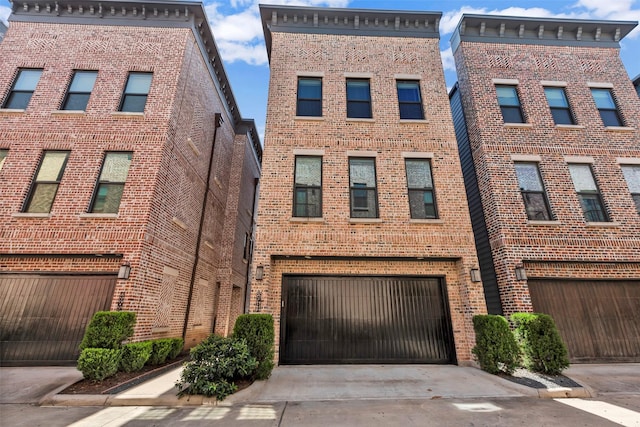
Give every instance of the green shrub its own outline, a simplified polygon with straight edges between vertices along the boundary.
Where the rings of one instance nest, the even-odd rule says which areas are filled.
[[[471,350],[477,358],[482,370],[495,374],[502,372],[510,374],[518,367],[520,356],[518,346],[507,321],[503,316],[493,315],[477,315],[473,317],[474,330],[476,337],[476,346]]]
[[[273,317],[269,314],[243,314],[238,317],[234,325],[233,336],[239,339],[245,339],[251,355],[255,358],[258,364],[254,372],[251,374],[254,379],[263,380],[269,378],[274,366],[274,324]]]
[[[158,365],[164,363],[167,359],[173,347],[173,343],[171,338],[161,338],[150,341],[152,342],[152,351],[149,359],[147,364],[154,365]]]
[[[101,381],[117,373],[121,355],[121,349],[85,348],[82,351],[78,360],[77,368],[82,372],[84,378],[96,381]]]
[[[524,366],[530,370],[550,375],[558,375],[569,366],[568,353],[567,349],[560,335],[552,318],[546,314],[516,313],[509,317],[515,328],[514,334],[524,356]]]
[[[151,341],[145,341],[141,342],[129,343],[123,346],[122,351],[122,356],[120,361],[119,370],[126,372],[132,372],[140,370],[143,367],[150,357],[153,345]]]
[[[122,347],[122,342],[132,336],[136,317],[134,312],[122,312],[100,311],[95,313],[86,329],[83,339],[80,345],[80,350],[87,348],[95,348],[118,349]]]
[[[255,370],[257,363],[250,353],[245,341],[235,338],[225,338],[215,335],[211,335],[197,346],[191,349],[189,362],[185,363],[180,380],[175,384],[180,390],[179,394],[198,394],[208,396],[212,396],[221,401],[236,390],[235,380],[248,376]]]
[[[184,340],[181,338],[171,338],[172,343],[172,347],[168,355],[167,359],[170,360],[174,359],[178,357],[182,351],[184,346]]]

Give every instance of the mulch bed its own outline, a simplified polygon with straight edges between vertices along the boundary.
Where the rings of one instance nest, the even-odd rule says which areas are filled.
[[[551,386],[571,388],[578,388],[582,386],[571,379],[563,375],[549,375],[530,372],[523,369],[517,369],[512,376],[502,373],[497,375],[500,377],[515,383],[538,389],[547,389]]]

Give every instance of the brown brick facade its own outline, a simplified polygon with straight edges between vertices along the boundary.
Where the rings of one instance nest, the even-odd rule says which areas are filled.
[[[130,279],[118,280],[111,308],[136,311],[135,340],[166,336],[182,336],[185,328],[188,348],[212,332],[215,318],[217,332],[227,334],[236,314],[243,311],[242,298],[230,299],[234,285],[244,293],[247,267],[237,246],[252,228],[253,199],[249,196],[260,173],[260,154],[253,122],[240,120],[232,95],[221,93],[222,80],[216,81],[209,57],[203,55],[203,40],[194,30],[194,14],[202,13],[201,7],[189,7],[186,21],[184,7],[174,14],[184,16],[180,25],[165,21],[136,21],[131,10],[142,5],[129,4],[130,25],[105,19],[97,24],[71,2],[57,22],[43,23],[25,13],[15,16],[0,48],[0,92],[6,96],[19,68],[43,68],[43,73],[26,111],[0,110],[0,148],[9,151],[0,174],[1,207],[0,268],[2,272],[116,273],[121,264],[131,265]],[[134,153],[118,213],[112,216],[86,213],[106,151],[125,151]],[[70,150],[70,156],[49,215],[29,215],[21,213],[43,150]],[[154,73],[144,114],[117,113],[127,75],[131,70]],[[84,113],[58,111],[74,70],[98,70],[95,86]],[[210,157],[213,159],[195,276],[193,272]],[[216,114],[221,114],[222,124],[216,129]],[[80,23],[69,25],[68,13]],[[186,328],[186,306],[191,308]]]

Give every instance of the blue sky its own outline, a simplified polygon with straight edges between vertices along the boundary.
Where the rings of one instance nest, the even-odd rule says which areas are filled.
[[[451,87],[457,81],[449,41],[450,37],[462,13],[492,14],[535,17],[555,17],[579,19],[599,19],[640,21],[640,0],[449,0],[445,1],[421,0],[223,0],[215,1],[205,0],[205,8],[239,107],[243,117],[254,119],[262,139],[264,129],[269,76],[269,71],[258,7],[259,3],[296,5],[303,6],[398,10],[433,11],[443,12],[440,28],[441,38],[441,52],[447,85]],[[622,41],[621,56],[630,78],[640,74],[640,28],[637,28]],[[6,22],[10,12],[9,0],[0,0],[0,20]]]

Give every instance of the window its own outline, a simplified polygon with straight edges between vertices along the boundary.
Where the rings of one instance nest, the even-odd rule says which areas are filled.
[[[29,194],[27,201],[23,210],[28,213],[50,213],[67,161],[69,155],[69,151],[45,151],[43,156],[37,173]]]
[[[396,81],[400,114],[400,119],[410,119],[423,120],[424,118],[419,82],[415,81]]]
[[[97,75],[97,71],[75,71],[65,99],[63,103],[62,110],[85,111],[89,98],[94,86]]]
[[[569,164],[570,173],[584,213],[585,219],[590,222],[607,222],[608,218],[604,209],[601,197],[591,169],[590,165],[586,164]]]
[[[119,110],[125,112],[144,112],[152,78],[152,73],[131,72],[128,77],[123,96],[120,108]]]
[[[295,161],[295,175],[293,213],[293,217],[322,217],[322,157],[312,156],[296,156]]]
[[[370,87],[370,83],[368,79],[347,79],[346,83],[347,85],[347,118],[372,118]]]
[[[575,122],[566,96],[565,89],[561,87],[545,87],[544,90],[554,121],[556,125],[564,124],[567,125],[573,125]]]
[[[640,165],[627,165],[622,167],[623,173],[627,182],[628,187],[636,206],[637,211],[640,215]]]
[[[622,122],[611,91],[610,89],[591,88],[592,95],[594,99],[596,106],[599,111],[602,120],[605,126],[622,126]]]
[[[106,154],[98,182],[96,187],[91,205],[90,212],[97,213],[117,213],[119,209],[121,199],[132,158],[132,152],[108,152]]]
[[[350,158],[349,161],[351,218],[377,218],[378,216],[375,159],[371,158]]]
[[[10,109],[26,109],[38,83],[40,77],[42,73],[42,69],[21,69],[18,73],[17,77],[8,96],[5,101],[3,108]]]
[[[296,112],[296,116],[309,116],[322,117],[322,78],[314,78],[300,77],[298,80],[297,107]]]
[[[405,159],[405,163],[411,218],[416,219],[433,219],[437,218],[437,214],[435,201],[433,184],[430,161],[425,159]]]
[[[0,149],[0,171],[1,171],[5,161],[6,157],[8,154],[8,150],[4,149]]]
[[[518,95],[516,86],[497,85],[496,88],[497,95],[503,118],[504,123],[524,123],[524,118],[521,107],[520,101]]]
[[[550,210],[542,181],[540,175],[537,163],[515,163],[515,169],[519,186],[523,199],[528,219],[531,220],[551,220]]]

